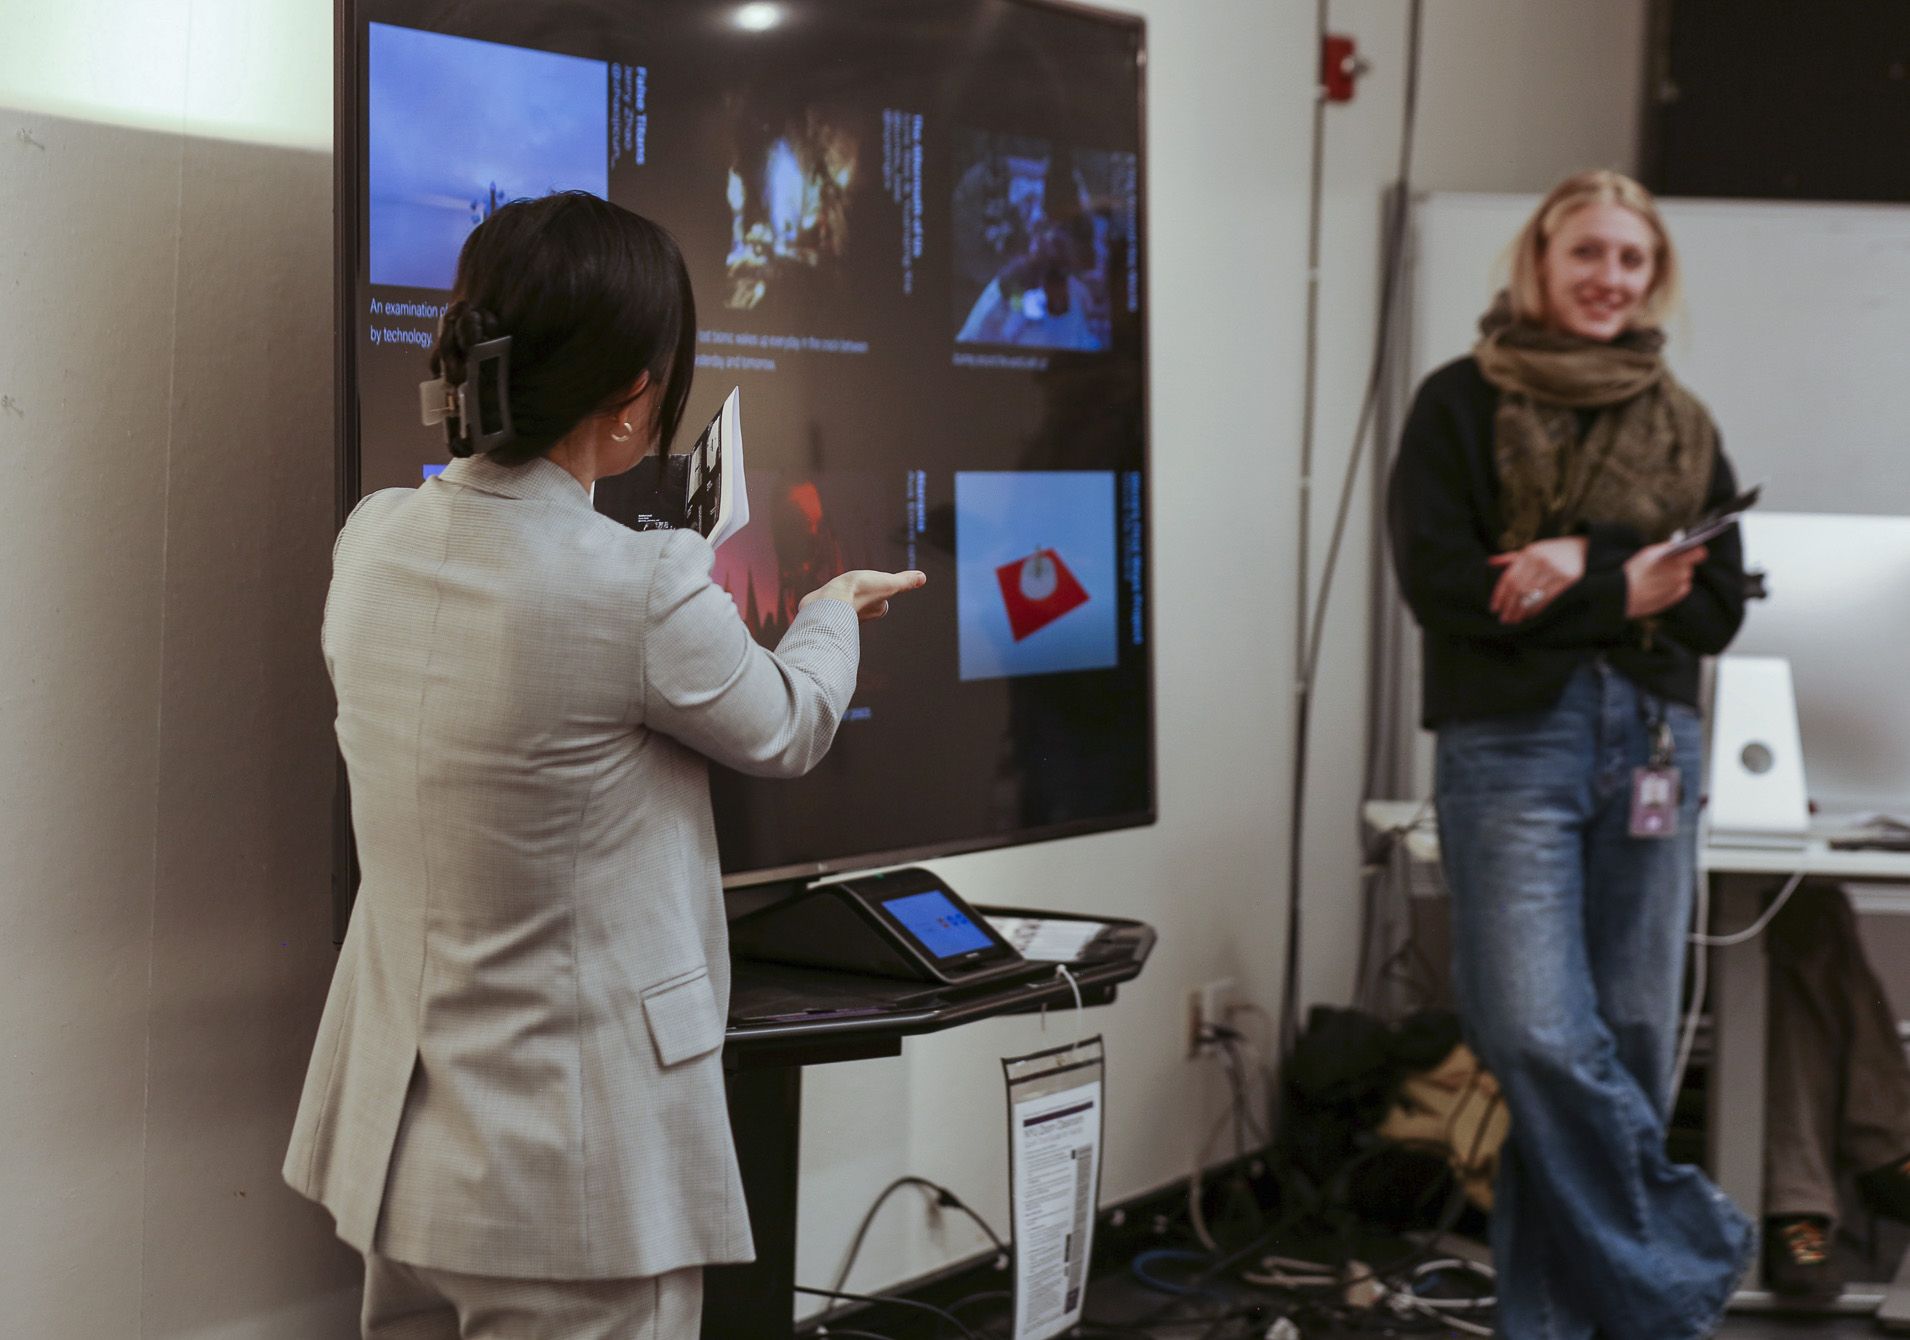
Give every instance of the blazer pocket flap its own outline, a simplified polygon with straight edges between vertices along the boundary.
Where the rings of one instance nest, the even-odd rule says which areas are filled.
[[[717,1006],[706,967],[645,991],[642,1001],[647,1023],[662,1066],[668,1067],[715,1050],[723,1044],[725,1025]]]

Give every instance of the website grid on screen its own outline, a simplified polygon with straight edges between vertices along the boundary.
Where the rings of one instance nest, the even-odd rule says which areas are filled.
[[[755,638],[773,647],[805,593],[846,568],[923,569],[930,584],[866,632],[858,689],[828,758],[801,781],[763,781],[713,769],[715,813],[726,881],[737,884],[1152,822],[1155,810],[1146,512],[1148,495],[1142,25],[1133,18],[1029,0],[844,0],[831,4],[562,0],[352,0],[341,102],[341,216],[356,219],[340,255],[344,414],[341,503],[383,487],[417,487],[447,460],[442,431],[419,423],[418,386],[465,238],[502,203],[570,189],[593,193],[659,221],[677,237],[692,275],[699,316],[695,387],[683,423],[700,424],[740,387],[750,523],[717,551],[715,573]],[[597,509],[616,519],[626,491],[611,479],[596,490]]]

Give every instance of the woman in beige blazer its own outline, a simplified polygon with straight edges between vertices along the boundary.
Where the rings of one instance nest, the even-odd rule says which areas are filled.
[[[323,634],[364,877],[319,1031],[284,1171],[289,1184],[333,1213],[341,1237],[366,1255],[365,1336],[659,1339],[697,1334],[703,1265],[750,1260],[753,1248],[726,1116],[720,1059],[730,980],[706,761],[765,776],[800,776],[824,756],[856,683],[859,618],[876,617],[922,574],[844,573],[811,595],[774,653],[757,646],[711,574],[711,546],[691,531],[634,532],[592,511],[588,487],[673,440],[694,368],[695,316],[688,275],[674,242],[659,226],[596,198],[572,193],[503,206],[468,238],[431,367],[453,389],[509,337],[504,393],[475,377],[481,407],[449,401],[453,463],[418,489],[384,490],[363,500],[339,535]]]

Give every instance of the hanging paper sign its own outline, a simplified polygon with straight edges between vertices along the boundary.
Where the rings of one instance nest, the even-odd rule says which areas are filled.
[[[1003,1061],[1009,1099],[1011,1200],[1014,1241],[1014,1340],[1049,1340],[1079,1323],[1083,1312],[1099,1187],[1103,1122],[1104,1046],[1099,1036],[1070,1045]]]

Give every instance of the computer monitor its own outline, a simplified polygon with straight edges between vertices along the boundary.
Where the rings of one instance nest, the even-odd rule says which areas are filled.
[[[590,191],[658,220],[678,237],[693,278],[701,331],[686,438],[740,387],[751,524],[717,551],[716,573],[755,637],[772,647],[804,594],[846,567],[923,568],[930,583],[865,632],[858,689],[830,754],[809,778],[775,782],[713,770],[715,816],[726,884],[743,885],[1148,823],[1155,813],[1148,545],[1148,442],[1142,24],[1134,18],[1031,0],[472,0],[344,0],[338,37],[340,508],[375,488],[413,487],[447,461],[441,430],[420,424],[417,389],[464,238],[501,202],[566,189]],[[618,516],[622,485],[598,485],[598,510]]]
[[[1796,693],[1807,789],[1815,806],[1828,817],[1874,811],[1910,818],[1910,697],[1903,685],[1910,663],[1910,517],[1753,512],[1741,520],[1747,566],[1765,571],[1768,598],[1749,602],[1744,625],[1729,652],[1788,658]]]

